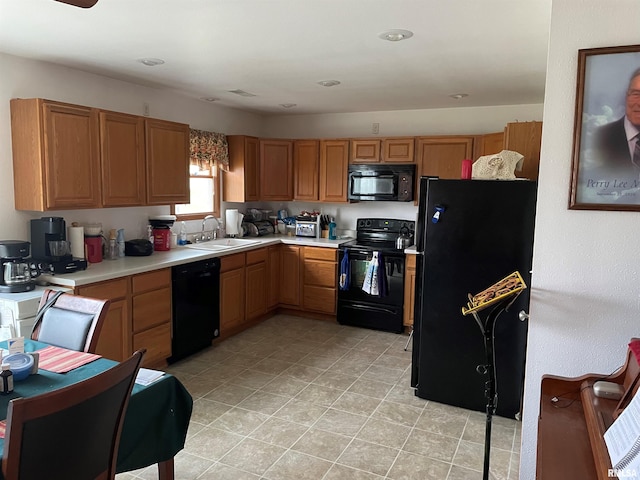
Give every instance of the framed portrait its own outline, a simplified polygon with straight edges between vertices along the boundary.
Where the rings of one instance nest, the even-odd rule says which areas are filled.
[[[640,45],[597,48],[579,50],[571,185],[569,209],[640,211],[640,136],[640,103]]]

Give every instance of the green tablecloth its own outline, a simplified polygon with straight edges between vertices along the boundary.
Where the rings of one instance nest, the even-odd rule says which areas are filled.
[[[192,398],[183,385],[173,376],[166,374],[160,379],[147,387],[135,384],[126,414],[120,441],[117,465],[118,473],[137,469],[170,459],[183,448],[192,410]],[[76,383],[106,370],[117,363],[113,361],[102,358],[64,374],[57,374],[40,369],[38,373],[14,384],[14,393],[7,395],[0,395],[0,419],[6,419],[8,402],[13,398],[33,396]],[[48,346],[46,344],[25,339],[25,352],[36,351]],[[0,456],[4,445],[4,440],[0,438]],[[6,348],[6,342],[0,342],[0,347]]]

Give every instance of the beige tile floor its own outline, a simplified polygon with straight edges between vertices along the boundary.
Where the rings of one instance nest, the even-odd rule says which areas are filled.
[[[176,480],[343,480],[391,479],[482,480],[485,415],[416,398],[410,385],[411,349],[404,351],[407,336],[350,327],[285,315],[277,315],[255,327],[171,366],[168,370],[182,381],[193,396],[194,406],[185,449],[176,456]],[[513,480],[518,479],[520,424],[514,420],[494,416],[491,459],[492,479]],[[155,466],[119,475],[116,480],[157,479]]]

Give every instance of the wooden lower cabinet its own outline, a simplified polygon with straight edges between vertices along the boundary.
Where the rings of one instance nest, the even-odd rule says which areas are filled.
[[[168,268],[131,276],[132,290],[132,310],[133,351],[143,348],[147,350],[143,360],[143,366],[159,365],[165,362],[167,358],[171,356],[171,323],[172,315],[171,292],[171,269]]]
[[[281,249],[280,245],[275,245],[268,247],[267,274],[267,310],[273,310],[279,305],[280,280],[280,273],[281,267],[280,263],[281,253]]]
[[[413,326],[414,320],[415,285],[416,283],[416,255],[406,255],[405,270],[404,300],[403,321],[403,326]]]
[[[282,245],[280,255],[280,266],[279,303],[288,307],[299,307],[301,303],[300,296],[300,260],[301,250],[303,247],[287,245]]]
[[[131,355],[132,349],[130,303],[130,282],[128,277],[78,287],[75,291],[76,294],[93,298],[107,299],[111,301],[99,338],[96,353],[112,360],[123,361]]]
[[[303,303],[303,309],[323,313],[332,314],[336,314],[337,262],[337,250],[333,249],[314,247],[303,247],[303,273],[302,277]]]
[[[221,336],[228,334],[230,331],[239,326],[244,322],[245,314],[245,253],[235,254],[221,257],[220,292],[220,328]]]
[[[249,321],[258,318],[266,313],[267,309],[267,263],[268,253],[267,248],[257,249],[246,253],[245,292],[245,321]]]
[[[171,270],[168,268],[78,287],[75,294],[96,298],[106,298],[112,301],[100,335],[96,352],[104,357],[122,362],[138,349],[145,348],[147,351],[143,360],[143,366],[161,366],[166,364],[166,359],[171,356],[171,321],[172,317],[171,294]]]

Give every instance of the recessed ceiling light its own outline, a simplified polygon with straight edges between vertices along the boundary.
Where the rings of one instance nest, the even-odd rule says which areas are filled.
[[[284,104],[280,104],[281,107],[286,108],[292,108],[297,106],[297,104],[293,103],[286,103]]]
[[[164,64],[165,62],[164,60],[156,58],[144,58],[137,60],[141,63],[147,66],[155,66]]]
[[[464,98],[468,96],[468,94],[464,93],[460,93],[456,94],[448,95],[452,98],[458,100]]]
[[[201,100],[208,102],[214,102],[219,100],[219,98],[213,97],[200,97],[200,101]]]
[[[340,84],[342,82],[335,80],[323,80],[325,81],[321,81],[317,82],[318,84],[326,87],[330,87],[335,86]]]
[[[383,32],[378,35],[379,38],[390,41],[394,42],[403,40],[409,38],[413,36],[413,32],[407,30],[397,29],[388,30]]]
[[[244,91],[245,90],[235,89],[237,90],[233,90],[229,91],[229,93],[233,93],[241,96],[248,97],[254,97],[257,95]]]

